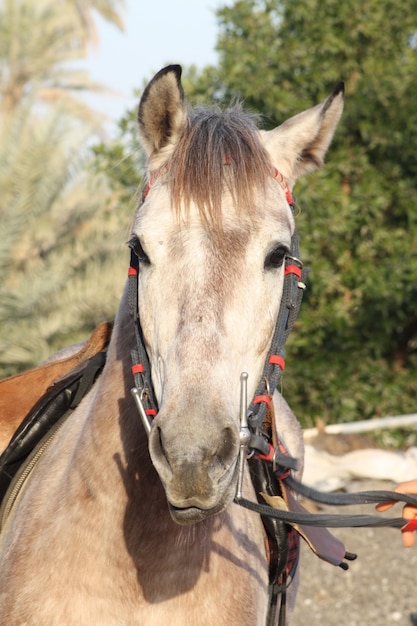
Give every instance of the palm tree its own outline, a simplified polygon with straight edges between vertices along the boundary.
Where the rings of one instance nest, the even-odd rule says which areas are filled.
[[[80,70],[79,63],[88,55],[88,45],[96,40],[96,31],[94,26],[93,9],[122,29],[123,23],[116,10],[117,5],[124,6],[124,0],[82,0],[3,0],[3,5],[0,9],[0,88],[1,112],[3,116],[11,113],[20,101],[36,90],[36,97],[40,102],[55,105],[58,100],[65,100],[70,114],[77,115],[92,122],[94,116],[88,116],[88,107],[77,97],[81,92],[103,90],[103,86],[93,83],[85,71]]]
[[[117,24],[115,9],[117,2],[76,2],[68,0],[4,0],[0,5],[0,186],[2,193],[0,197],[0,373],[5,376],[35,364],[63,345],[85,337],[98,321],[113,317],[123,281],[123,269],[118,260],[126,239],[129,218],[116,210],[119,194],[107,184],[105,176],[90,172],[88,143],[96,129],[73,94],[92,87],[87,77],[74,68],[73,62],[86,56],[88,36],[76,7],[91,21],[93,9],[107,15]],[[97,291],[97,283],[103,288]]]
[[[123,31],[124,24],[119,11],[125,8],[125,0],[63,0],[73,6],[78,16],[80,23],[88,37],[94,42],[98,41],[97,31],[95,25],[93,13],[94,10],[106,20],[112,23]]]
[[[74,131],[74,123],[58,109],[37,117],[27,102],[16,110],[9,128],[3,132],[0,143],[0,263],[0,370],[2,375],[7,375],[25,367],[32,366],[63,345],[84,338],[99,321],[113,318],[124,281],[124,269],[120,259],[128,233],[130,208],[117,209],[119,194],[109,189],[104,176],[92,176],[88,168],[88,151],[79,149],[83,144],[82,130]]]

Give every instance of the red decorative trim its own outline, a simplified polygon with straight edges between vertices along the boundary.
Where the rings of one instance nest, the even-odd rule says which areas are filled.
[[[156,181],[159,177],[166,173],[168,169],[168,162],[165,162],[164,164],[152,172],[149,176],[148,182],[143,192],[143,197],[145,198],[147,197],[152,186]]]
[[[272,354],[269,359],[269,363],[278,365],[280,367],[281,371],[284,371],[285,367],[285,361],[282,357],[278,355]]]
[[[280,470],[281,473],[277,474],[277,479],[282,480],[286,480],[284,479],[291,475],[291,470],[292,469],[288,468],[281,467]],[[289,453],[287,449],[283,443],[279,438],[277,448],[281,454],[288,456],[289,456]]]
[[[288,265],[285,267],[284,274],[284,275],[293,274],[300,280],[301,278],[301,270],[298,266],[294,265]]]
[[[281,470],[281,472],[276,471],[276,478],[280,480],[285,480],[291,473],[291,469],[289,468],[284,469],[283,467]]]
[[[285,194],[288,204],[291,205],[295,204],[294,201],[291,191],[287,182],[282,174],[274,167],[272,169],[272,174],[273,176],[277,181],[279,183]]]
[[[290,206],[295,204],[293,196],[287,184],[287,188],[285,191],[286,199],[288,203]]]
[[[144,372],[144,368],[143,364],[136,364],[132,366],[132,372],[134,375],[138,373],[142,373]]]
[[[267,404],[267,407],[269,410],[271,402],[271,397],[268,395],[259,395],[254,398],[253,403],[254,404],[262,403],[263,402]]]
[[[299,558],[300,544],[300,536],[295,528],[289,525],[288,524],[288,551],[286,571],[287,579],[290,575],[293,579],[296,570]],[[279,579],[279,583],[282,584],[284,583],[283,576],[282,574]],[[288,579],[286,583],[288,585]]]
[[[145,412],[147,415],[152,416],[156,416],[157,414],[157,413],[156,409],[146,409]]]
[[[272,444],[269,443],[268,445],[269,447],[269,451],[267,455],[266,455],[259,453],[257,456],[257,458],[270,462],[272,462],[274,458],[275,452],[274,448],[273,448]]]
[[[401,532],[408,532],[417,531],[417,519],[411,519],[413,520],[410,520],[401,528]]]
[[[138,269],[132,266],[130,266],[128,270],[128,276],[137,276],[138,274]]]

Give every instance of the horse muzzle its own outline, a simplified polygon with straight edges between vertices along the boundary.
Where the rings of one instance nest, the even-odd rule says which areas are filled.
[[[192,428],[192,420],[180,420],[189,425],[187,433],[179,426],[176,417],[171,416],[167,420],[161,410],[153,423],[149,437],[149,448],[152,462],[163,484],[173,520],[180,524],[188,524],[200,521],[225,509],[233,499],[236,490],[238,466],[239,444],[239,432],[236,424],[224,425],[216,431],[214,427],[216,420],[212,420],[209,428],[205,430],[204,444]]]
[[[174,489],[166,489],[166,493],[168,501],[170,513],[173,520],[180,524],[185,524],[194,523],[221,512],[228,506],[233,499],[236,489],[237,471],[237,464],[235,461],[222,476],[218,483],[208,491],[183,499],[180,493],[175,493]]]

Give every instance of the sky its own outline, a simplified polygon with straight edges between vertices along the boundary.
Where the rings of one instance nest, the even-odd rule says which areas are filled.
[[[209,64],[217,64],[215,48],[217,36],[215,9],[225,4],[225,0],[174,0],[126,0],[126,10],[123,14],[126,30],[123,32],[98,17],[96,21],[98,29],[99,43],[96,48],[91,50],[85,66],[93,80],[109,87],[118,93],[111,95],[93,95],[87,97],[88,103],[96,109],[104,113],[114,122],[121,118],[124,112],[137,104],[137,98],[133,97],[133,90],[137,88],[142,89],[145,80],[150,79],[159,69],[171,63],[177,63],[187,66],[194,64],[201,68]]]

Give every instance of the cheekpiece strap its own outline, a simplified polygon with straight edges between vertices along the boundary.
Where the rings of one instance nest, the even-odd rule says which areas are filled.
[[[151,377],[150,365],[148,355],[145,347],[144,340],[139,318],[138,289],[139,261],[132,249],[131,254],[130,264],[128,272],[128,300],[129,314],[133,318],[136,340],[136,348],[131,351],[132,365],[132,373],[136,388],[146,414],[151,417],[157,415],[157,405]]]
[[[292,329],[300,308],[305,288],[305,282],[310,269],[304,267],[302,262],[299,258],[298,234],[296,229],[292,237],[290,254],[286,255],[284,274],[284,283],[281,301],[273,336],[262,374],[255,392],[255,397],[248,409],[248,423],[253,433],[262,426],[268,409],[268,402],[258,402],[257,398],[265,396],[265,387],[269,393],[273,393],[282,377],[282,373],[285,367],[285,344]],[[287,183],[279,173],[280,179],[276,178],[284,188],[284,182],[290,193]],[[294,212],[295,204],[291,194],[291,202],[290,207]]]

